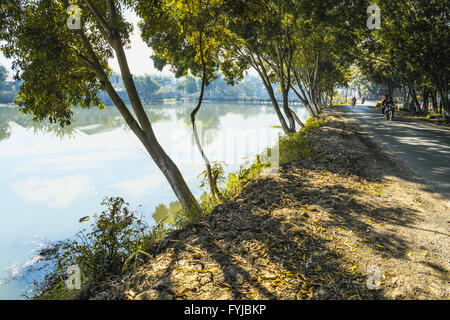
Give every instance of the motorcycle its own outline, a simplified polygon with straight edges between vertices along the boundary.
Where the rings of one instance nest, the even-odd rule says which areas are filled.
[[[394,113],[395,107],[396,106],[392,103],[388,103],[384,109],[384,114],[386,118],[386,120],[392,121]]]

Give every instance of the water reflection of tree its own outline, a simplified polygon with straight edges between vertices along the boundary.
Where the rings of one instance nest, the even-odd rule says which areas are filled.
[[[73,138],[75,135],[75,129],[73,125],[61,127],[59,124],[46,122],[48,123],[42,122],[33,122],[33,124],[29,127],[33,127],[34,133],[50,133],[62,140],[64,138]]]
[[[17,108],[13,107],[0,107],[0,141],[9,138],[11,133],[11,122],[16,123],[21,126],[27,128],[34,127],[34,123],[31,116],[20,113]]]
[[[173,224],[176,214],[180,211],[182,207],[179,201],[174,201],[176,202],[171,202],[167,208],[167,206],[163,204],[159,204],[159,205],[155,207],[155,211],[152,215],[152,216],[156,223],[161,223],[161,222],[169,224]]]
[[[60,138],[69,137],[73,137],[78,129],[87,134],[94,134],[120,127],[126,123],[120,115],[116,108],[107,107],[103,110],[97,109],[72,109],[73,115],[72,124],[62,127],[58,124],[52,123],[46,120],[34,123],[32,115],[21,113],[17,107],[0,107],[0,141],[9,138],[11,133],[11,123],[15,123],[27,129],[32,128],[36,132],[51,133]],[[154,107],[147,107],[146,111],[152,124],[164,120],[168,120],[171,118],[163,108],[152,109]],[[90,128],[83,127],[94,126]]]
[[[0,141],[9,138],[11,133],[10,122],[15,123],[25,128],[32,128],[37,132],[51,133],[60,138],[75,136],[76,130],[80,130],[87,134],[94,134],[120,127],[126,125],[116,108],[108,107],[104,109],[73,109],[73,119],[70,125],[62,127],[58,124],[53,124],[48,121],[34,122],[32,115],[21,113],[17,107],[0,107]],[[257,104],[253,105],[234,103],[224,103],[206,102],[204,106],[197,115],[197,119],[201,122],[203,132],[210,130],[213,135],[213,129],[220,130],[220,119],[228,114],[234,114],[241,115],[245,120],[257,114],[268,114],[273,113],[273,109],[268,106]],[[189,103],[183,104],[178,103],[176,104],[154,104],[146,106],[145,110],[152,124],[162,121],[169,121],[171,117],[170,111],[175,111],[176,120],[182,120],[184,124],[187,128],[191,128],[190,113],[195,106]],[[212,143],[213,136],[211,136],[206,143]],[[92,128],[83,128],[90,126]]]
[[[274,113],[273,109],[269,106],[256,104],[224,103],[206,102],[201,110],[197,113],[197,120],[201,123],[201,127],[204,132],[208,131],[207,141],[202,142],[206,145],[212,143],[215,134],[219,132],[213,130],[220,130],[220,119],[229,114],[241,115],[246,120],[260,113],[269,114]],[[175,105],[176,117],[178,120],[182,120],[187,128],[191,128],[192,124],[191,123],[190,114],[195,105],[190,103]],[[252,126],[250,122],[248,126]]]
[[[10,129],[9,122],[5,121],[3,121],[4,119],[3,113],[2,113],[2,109],[5,109],[6,108],[2,108],[0,111],[0,141],[4,139],[8,139],[10,136],[11,131]]]

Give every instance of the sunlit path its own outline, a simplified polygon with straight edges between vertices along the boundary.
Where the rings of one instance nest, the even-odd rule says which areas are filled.
[[[365,105],[358,105],[354,108],[347,106],[342,107],[342,109],[356,119],[361,128],[365,131],[379,143],[401,159],[407,162],[415,172],[422,176],[434,189],[448,199],[450,199],[450,131],[411,121],[395,115],[392,122],[386,121],[380,112],[372,107]]]

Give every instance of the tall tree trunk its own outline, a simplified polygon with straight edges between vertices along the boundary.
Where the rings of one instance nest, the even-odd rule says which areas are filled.
[[[437,89],[434,89],[431,93],[432,105],[433,113],[435,114],[439,112],[438,107],[436,95],[437,95]]]
[[[423,102],[422,100],[423,111],[424,113],[428,113],[428,94],[429,94],[428,90],[425,85],[423,89]]]
[[[266,87],[267,90],[273,106],[275,110],[280,122],[282,126],[283,131],[286,133],[294,133],[295,131],[296,130],[293,131],[290,126],[289,127],[281,111],[272,88],[270,84]]]
[[[309,92],[309,96],[311,100],[313,106],[317,114],[320,114],[321,110],[319,99],[319,98],[316,94],[315,90],[311,87],[310,86]]]
[[[405,86],[403,87],[404,93],[404,103],[405,105],[408,104],[408,103],[410,99],[410,94],[407,86]]]
[[[288,101],[288,93],[286,90],[282,90],[283,92],[282,97],[283,95],[283,110],[289,123],[289,129],[291,132],[295,132],[295,120],[292,114],[292,110],[289,108]]]
[[[448,84],[449,84],[447,75],[445,73],[440,82],[437,83],[437,86],[440,98],[440,103],[442,107],[442,113],[444,116],[445,121],[448,123],[450,122],[450,106],[448,96],[448,91],[449,87]]]
[[[321,88],[320,88],[318,72],[319,66],[319,56],[320,51],[315,54],[314,64],[312,74],[309,78],[309,91],[310,97],[314,106],[317,111],[317,114],[320,114],[322,108],[321,97]]]
[[[303,122],[299,119],[297,115],[293,110],[289,108],[290,112],[292,116],[300,127],[300,128],[304,128],[305,126]]]
[[[415,87],[409,86],[410,94],[413,100],[415,107],[415,111],[421,110],[420,109],[420,104],[417,97],[416,92],[414,88]]]
[[[191,116],[191,121],[193,128],[193,132],[195,141],[198,149],[206,165],[208,181],[210,189],[210,194],[214,197],[218,196],[223,197],[218,189],[217,184],[212,174],[211,165],[209,160],[204,152],[199,138],[195,121],[195,117],[201,106],[205,89],[206,78],[207,74],[206,65],[204,60],[203,49],[202,37],[203,31],[203,21],[199,31],[199,43],[200,53],[203,71],[200,94],[196,108],[192,111]]]
[[[115,5],[113,0],[107,0],[108,9],[111,19],[111,25],[108,24],[100,15],[91,1],[86,1],[92,13],[95,17],[99,25],[100,30],[106,39],[111,45],[116,53],[117,60],[120,68],[123,81],[131,104],[137,118],[137,122],[129,111],[111,84],[90,43],[83,31],[80,28],[80,35],[90,57],[87,61],[88,65],[93,68],[106,91],[125,120],[132,130],[140,140],[158,167],[165,176],[176,196],[185,210],[189,210],[200,211],[200,207],[188,187],[178,168],[160,145],[155,136],[152,127],[143,107],[132,78],[122,44],[119,32],[116,30],[118,25]]]
[[[260,78],[264,85],[280,122],[282,128],[285,133],[293,133],[290,128],[289,128],[277,101],[266,69],[263,61],[259,55],[250,47],[246,44],[244,44],[244,49],[242,50],[239,44],[232,42],[231,43],[236,49],[241,57],[245,59],[257,72]]]
[[[149,120],[148,119],[136,90],[128,65],[123,48],[121,44],[117,44],[114,49],[115,49],[121,72],[123,81],[132,106],[145,134],[144,144],[147,150],[159,168],[165,176],[183,207],[187,210],[198,210],[199,208],[198,204],[189,189],[177,166],[165,152],[157,140]]]
[[[289,125],[289,132],[295,132],[295,121],[292,115],[288,105],[289,101],[288,102],[288,97],[290,86],[290,74],[285,75],[284,66],[285,58],[283,53],[282,55],[281,49],[277,43],[275,46],[275,50],[277,54],[278,62],[278,66],[274,67],[274,71],[278,74],[279,82],[281,88],[283,101],[282,105],[284,113],[288,121]],[[286,64],[287,72],[290,73],[290,66]]]
[[[202,98],[200,96],[199,101],[197,107],[192,111],[191,116],[191,121],[193,128],[194,139],[196,143],[198,149],[201,155],[204,160],[207,171],[208,183],[209,183],[210,191],[211,194],[214,198],[216,195],[216,190],[214,181],[212,176],[211,165],[209,160],[204,152],[203,148],[202,148],[197,129],[195,121],[195,118],[196,114],[200,108],[202,101],[201,103]]]
[[[295,133],[291,129],[287,124],[285,119],[280,109],[277,101],[271,84],[265,67],[262,60],[257,56],[258,60],[254,59],[252,61],[269,95],[270,99],[278,117],[283,130],[286,133]]]
[[[313,117],[317,117],[317,113],[313,108],[308,100],[308,98],[304,88],[303,89],[303,84],[299,77],[298,72],[294,67],[293,69],[293,73],[295,82],[296,82],[298,87],[301,92],[301,94],[297,91],[292,83],[291,82],[291,87],[294,92],[304,105],[310,112]]]
[[[444,90],[441,88],[439,88],[439,94],[441,98],[442,110],[443,110],[442,114],[444,115],[445,120],[447,123],[450,122],[450,108],[448,96],[448,90],[446,87]]]

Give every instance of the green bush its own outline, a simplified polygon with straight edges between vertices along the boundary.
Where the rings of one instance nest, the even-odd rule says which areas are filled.
[[[89,231],[85,229],[77,233],[74,239],[67,240],[58,249],[56,269],[39,285],[37,299],[61,299],[70,298],[76,291],[68,290],[65,285],[67,267],[75,265],[79,267],[82,285],[96,283],[118,274],[129,268],[136,268],[143,264],[145,257],[150,255],[144,251],[152,244],[164,237],[168,230],[161,223],[151,228],[132,212],[128,208],[128,204],[120,197],[105,198],[102,204],[108,208],[93,218],[93,222]],[[89,216],[79,220],[83,222],[89,220]]]
[[[189,223],[198,222],[206,218],[217,205],[231,200],[241,191],[243,186],[250,180],[258,176],[263,168],[269,167],[270,163],[263,156],[258,155],[255,161],[249,164],[241,166],[238,172],[230,173],[225,179],[224,174],[223,164],[219,162],[214,162],[211,167],[212,174],[217,183],[218,190],[222,194],[218,197],[214,197],[206,190],[200,197],[200,202],[201,212],[188,212],[182,209],[175,215],[175,220],[174,224],[175,228],[180,228]],[[203,188],[208,185],[208,179],[206,170],[199,175],[201,179],[201,187]],[[262,154],[267,154],[270,158],[270,150],[269,148]]]
[[[172,229],[180,229],[190,223],[196,223],[201,221],[205,219],[214,206],[214,203],[219,203],[219,199],[218,201],[217,198],[213,197],[208,193],[203,193],[200,198],[200,203],[201,211],[193,210],[188,211],[182,208],[174,215],[174,219],[171,225]]]
[[[241,192],[243,186],[250,180],[254,179],[259,176],[262,170],[271,166],[271,164],[269,160],[271,155],[271,148],[267,148],[261,155],[257,155],[255,160],[251,163],[241,166],[238,172],[229,174],[227,180],[225,184],[225,194],[228,199],[231,199],[235,196]]]
[[[305,123],[305,127],[299,131],[295,133],[280,138],[279,142],[280,158],[280,164],[281,164],[296,160],[303,158],[307,158],[311,156],[312,150],[312,146],[309,138],[308,137],[308,133],[312,130],[324,124],[326,120],[315,118],[310,116]]]

